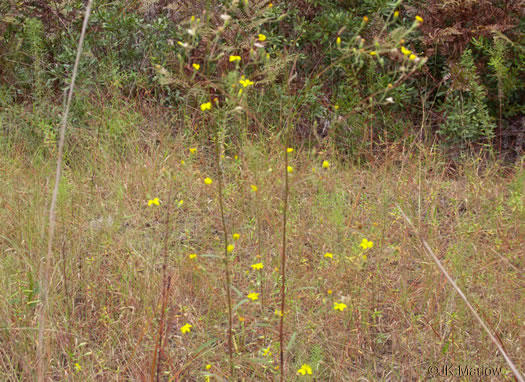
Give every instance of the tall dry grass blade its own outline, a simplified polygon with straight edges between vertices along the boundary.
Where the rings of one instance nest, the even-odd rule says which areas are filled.
[[[41,299],[39,307],[39,330],[37,348],[37,371],[38,381],[44,381],[45,372],[44,351],[45,347],[44,338],[47,311],[50,265],[52,257],[52,249],[56,220],[56,206],[62,166],[63,150],[65,134],[69,111],[73,95],[75,82],[77,76],[79,63],[92,5],[93,0],[89,0],[87,4],[79,42],[66,104],[63,116],[61,122],[58,152],[55,181],[49,213],[48,243],[45,261],[40,267],[41,293]]]
[[[415,233],[423,245],[427,253],[436,264],[440,270],[465,303],[472,313],[473,315],[483,328],[497,347],[500,352],[511,369],[518,382],[525,382],[525,380],[498,340],[487,325],[481,318],[469,301],[464,293],[457,285],[445,269],[426,241],[422,237],[419,232],[414,226],[411,221],[401,208],[400,206],[396,204],[397,207],[400,211],[406,221]]]

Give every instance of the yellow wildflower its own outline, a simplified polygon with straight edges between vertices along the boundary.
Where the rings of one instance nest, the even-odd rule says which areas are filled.
[[[297,370],[297,374],[304,375],[302,376],[309,374],[307,375],[312,375],[312,370],[311,366],[307,364],[303,364],[300,369]]]
[[[189,150],[191,154],[195,154],[197,152],[197,148],[189,148]]]
[[[270,2],[268,5],[269,8],[272,8],[273,7],[273,3]]]
[[[227,247],[227,252],[231,253],[231,251],[232,253],[235,247],[233,244],[229,244]]]
[[[333,292],[331,289],[328,289],[327,292],[327,294],[331,295]]]
[[[294,169],[293,168],[292,166],[287,166],[287,171],[288,173],[292,173]]]
[[[80,372],[82,369],[81,365],[78,363],[76,363],[75,362],[74,367],[76,371],[76,372]]]
[[[416,14],[415,18],[417,22],[421,23],[423,22],[423,18],[421,16],[417,15]]]
[[[192,65],[195,70],[198,71],[200,68],[200,64],[194,63]]]
[[[211,185],[213,181],[212,180],[211,178],[207,177],[204,179],[204,183],[207,185]]]
[[[258,191],[258,187],[257,186],[252,184],[251,187],[250,185],[252,191],[255,192],[256,192]]]
[[[240,82],[239,83],[243,85],[243,87],[246,87],[251,86],[255,83],[254,82],[249,80],[250,79],[242,79],[238,81]]]
[[[259,270],[263,269],[264,265],[261,263],[255,263],[257,264],[253,264],[252,263],[251,268],[255,270]]]
[[[211,106],[212,106],[211,102],[206,102],[208,103],[204,103],[200,105],[201,111],[210,110],[211,110]]]
[[[188,324],[186,324],[180,328],[180,329],[182,333],[182,334],[189,333],[191,331],[192,325],[187,323]]]
[[[369,19],[366,15],[365,17],[364,15],[363,20],[365,23],[369,21]]]
[[[288,148],[287,149],[287,153],[291,153],[295,150],[294,149],[290,147]]]
[[[268,356],[268,357],[272,355],[272,352],[270,350],[271,345],[270,344],[267,348],[263,349],[263,354],[264,356]]]
[[[233,236],[233,240],[239,240],[240,236],[240,234],[238,233],[234,233]]]
[[[189,254],[189,258],[191,259],[195,259],[197,256],[197,254],[193,253],[191,254]]]
[[[375,51],[371,51],[368,53],[372,56],[378,55],[377,54],[377,52]]]
[[[159,206],[160,205],[160,201],[157,197],[153,199],[148,201],[148,206],[155,205]]]
[[[279,316],[283,316],[283,313],[280,311],[282,310],[276,309],[274,313],[275,315]]]
[[[262,42],[266,40],[266,36],[263,34],[258,34],[258,40]]]
[[[329,252],[325,253],[324,256],[325,258],[329,258],[333,259],[333,254]]]
[[[414,60],[418,57],[414,54],[411,54],[409,57],[410,60]]]
[[[371,241],[369,241],[365,238],[364,238],[361,243],[360,246],[364,249],[368,249],[373,247],[373,242]]]
[[[180,200],[178,203],[178,207],[181,207],[183,205],[184,201],[185,200]]]
[[[399,17],[399,12],[397,9],[394,13],[394,18],[395,18]]]
[[[207,364],[205,368],[207,369],[205,370],[210,370],[212,366],[211,364]]]
[[[241,57],[239,56],[231,55],[230,54],[229,59],[230,62],[241,61]]]
[[[411,50],[407,49],[405,46],[401,46],[401,48],[400,49],[403,54],[403,55],[408,56],[412,53]]]
[[[259,293],[256,293],[252,292],[247,295],[247,298],[251,299],[253,301],[257,300],[259,295]]]
[[[340,303],[334,302],[334,306],[333,308],[334,310],[345,311],[343,310],[347,308],[347,305],[343,303]]]
[[[338,36],[336,40],[336,44],[339,45],[341,44],[341,38]]]
[[[334,109],[337,110],[339,109],[339,105],[335,104],[337,105],[334,105]]]
[[[326,169],[328,169],[330,167],[330,163],[326,160],[325,159],[322,163],[322,167]]]

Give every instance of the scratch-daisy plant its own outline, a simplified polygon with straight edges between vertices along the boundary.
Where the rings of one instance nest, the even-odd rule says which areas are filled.
[[[229,244],[227,247],[227,252],[230,253],[234,251],[235,247],[233,244]]]
[[[344,311],[347,307],[347,305],[343,303],[334,302],[334,304],[333,309],[337,311]]]
[[[251,268],[255,270],[262,270],[264,266],[262,263],[256,263],[251,265]]]
[[[200,105],[201,111],[211,110],[212,105],[211,102],[206,102],[208,103],[204,103]]]
[[[369,249],[373,247],[373,242],[371,241],[369,241],[365,238],[364,238],[361,243],[360,245],[364,250]]]
[[[195,154],[197,152],[197,148],[189,148],[189,150],[191,154]]]
[[[307,364],[303,364],[300,369],[297,370],[297,374],[300,375],[304,376],[308,375],[312,375],[312,370],[311,366]]]
[[[159,198],[155,197],[157,198],[152,199],[148,201],[148,206],[150,206],[154,205],[158,206],[160,205],[160,201]]]
[[[190,332],[192,327],[194,327],[191,324],[187,323],[188,324],[183,325],[180,329],[182,333],[183,334],[188,333]]]
[[[247,295],[247,298],[251,299],[253,301],[258,300],[259,293],[252,292]]]

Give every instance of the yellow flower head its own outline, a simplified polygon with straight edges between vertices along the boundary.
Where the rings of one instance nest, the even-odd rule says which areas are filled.
[[[325,159],[322,163],[322,167],[326,169],[328,169],[330,167],[330,163],[326,160]]]
[[[337,105],[334,105],[334,109],[337,110],[339,109],[339,105],[335,104]]]
[[[193,253],[191,254],[189,254],[189,258],[191,259],[195,259],[197,256],[197,254]]]
[[[205,368],[207,369],[205,370],[210,370],[212,366],[211,364],[207,364]]]
[[[287,153],[291,153],[295,150],[294,149],[290,147],[288,148],[287,149]]]
[[[394,18],[395,18],[399,17],[399,12],[397,9],[394,13]]]
[[[81,365],[78,363],[76,363],[75,362],[74,367],[76,371],[76,372],[80,372],[82,369]]]
[[[373,242],[371,241],[369,241],[365,238],[364,238],[361,243],[360,246],[364,249],[368,249],[373,247]]]
[[[421,23],[423,22],[423,18],[421,16],[417,15],[416,14],[415,20],[420,23]]]
[[[148,206],[150,206],[154,205],[158,206],[160,205],[160,201],[157,197],[153,199],[148,201]]]
[[[200,68],[200,64],[194,63],[192,65],[195,70],[198,71]]]
[[[400,46],[402,47],[400,49],[403,54],[403,55],[408,56],[412,53],[411,51],[404,46]]]
[[[239,240],[240,238],[240,234],[238,233],[234,233],[233,236],[233,240]]]
[[[253,85],[254,83],[255,82],[248,80],[250,79],[242,79],[238,81],[240,82],[239,83],[243,85],[243,87],[248,87]]]
[[[180,328],[180,329],[182,333],[182,334],[189,333],[191,331],[192,325],[187,323],[188,324],[186,324]]]
[[[206,102],[208,103],[204,103],[200,105],[201,111],[211,110],[211,106],[212,106],[211,102]]]
[[[241,61],[241,57],[240,56],[230,55],[229,58],[229,62]]]
[[[266,40],[266,36],[263,34],[258,34],[258,40],[262,42]]]
[[[393,88],[393,84],[391,83],[389,83],[387,87],[390,89]]]
[[[263,349],[263,355],[266,356],[270,356],[272,355],[272,351],[271,353],[270,348],[271,346],[266,347],[268,348]]]
[[[331,295],[333,292],[331,289],[328,289],[327,292],[327,294]]]
[[[183,205],[184,201],[185,200],[180,200],[178,203],[178,207],[181,207]]]
[[[364,15],[363,20],[365,23],[369,21],[369,19],[366,15],[365,17]]]
[[[233,244],[229,244],[227,247],[227,252],[231,253],[231,251],[232,253],[235,247]]]
[[[305,376],[306,375],[312,375],[312,370],[311,366],[307,364],[303,364],[300,369],[297,370],[297,374]]]
[[[292,166],[287,166],[287,171],[288,173],[292,173],[294,170]]]
[[[340,303],[334,302],[334,306],[333,309],[337,311],[337,310],[342,311],[344,311],[347,307],[347,305],[343,303]]]
[[[417,56],[415,54],[411,54],[409,57],[409,59],[413,61],[414,60],[416,60]]]
[[[251,299],[253,301],[257,300],[259,295],[259,293],[256,293],[252,292],[247,295],[247,298]]]
[[[368,53],[372,56],[378,55],[377,54],[377,52],[375,51],[371,51]]]
[[[336,40],[336,44],[339,45],[341,44],[341,38],[338,36]]]
[[[329,258],[333,259],[333,254],[329,252],[325,253],[324,256],[325,258]]]
[[[195,154],[197,152],[197,148],[189,148],[189,150],[191,154]]]
[[[272,8],[273,7],[273,3],[270,2],[268,5],[269,8]]]
[[[282,310],[276,309],[274,313],[275,315],[281,317],[279,316],[283,316],[283,313],[280,311]]]
[[[211,185],[213,182],[211,178],[207,177],[204,179],[204,183],[207,185]]]
[[[263,269],[264,265],[261,263],[255,263],[257,264],[253,264],[252,263],[251,268],[255,270],[259,270]]]
[[[255,192],[256,192],[258,191],[258,187],[257,186],[252,184],[251,187],[250,185],[252,191]]]

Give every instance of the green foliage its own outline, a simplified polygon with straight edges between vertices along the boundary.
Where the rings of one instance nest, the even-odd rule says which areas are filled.
[[[474,141],[485,140],[493,138],[495,125],[492,117],[490,116],[486,102],[486,90],[480,82],[479,76],[477,75],[472,53],[468,48],[462,55],[460,63],[451,67],[450,74],[450,90],[441,108],[444,113],[445,118],[445,122],[441,124],[438,133],[455,143],[465,143]]]

